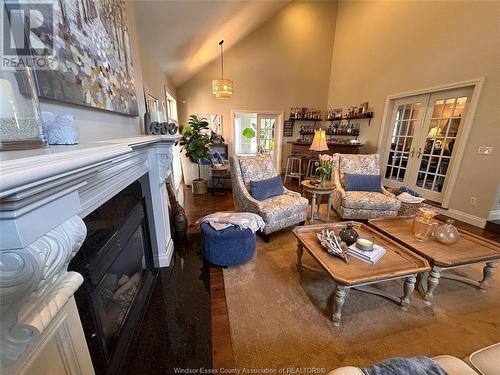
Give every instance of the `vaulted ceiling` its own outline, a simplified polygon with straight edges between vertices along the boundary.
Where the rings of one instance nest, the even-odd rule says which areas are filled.
[[[219,56],[219,41],[223,39],[225,51],[264,23],[290,2],[289,0],[245,1],[175,1],[141,0],[134,2],[135,15],[138,35],[142,48],[146,50],[151,57],[155,59],[176,86],[180,86],[204,66]]]

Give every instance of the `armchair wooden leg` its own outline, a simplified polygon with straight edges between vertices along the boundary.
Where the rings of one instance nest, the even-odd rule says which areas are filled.
[[[261,236],[265,243],[269,243],[270,241],[270,234],[267,234],[261,231],[258,232],[260,236]]]

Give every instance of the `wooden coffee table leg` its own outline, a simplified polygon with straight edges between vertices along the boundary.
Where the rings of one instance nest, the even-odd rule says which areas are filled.
[[[346,286],[337,285],[334,294],[334,302],[332,320],[332,324],[335,326],[340,326],[343,305],[344,305],[347,294],[348,288],[344,287]]]
[[[417,289],[421,296],[424,297],[427,289],[427,282],[428,272],[422,272],[417,275]]]
[[[442,268],[440,267],[434,266],[429,273],[427,280],[427,289],[424,298],[424,302],[425,304],[430,305],[432,302],[433,297],[433,293],[437,286],[438,286],[441,275]]]
[[[488,288],[489,284],[489,280],[492,278],[495,273],[497,266],[497,261],[489,261],[491,262],[486,262],[486,264],[484,268],[483,269],[483,278],[479,283],[479,287],[482,292],[486,292]]]
[[[300,242],[297,244],[296,255],[297,253],[297,258],[296,267],[297,271],[300,271],[302,266],[302,262],[301,261],[303,253],[303,247],[301,243]]]
[[[401,306],[403,310],[407,310],[410,303],[411,297],[411,295],[415,289],[416,277],[415,275],[411,275],[406,277],[404,284],[404,294],[402,298],[401,299]]]

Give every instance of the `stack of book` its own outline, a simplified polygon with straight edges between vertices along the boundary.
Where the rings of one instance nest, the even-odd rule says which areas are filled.
[[[356,244],[352,244],[354,245],[349,246],[348,255],[369,264],[374,264],[378,261],[384,256],[386,252],[384,248],[378,245],[374,244],[373,250],[369,251],[361,250],[357,248]]]

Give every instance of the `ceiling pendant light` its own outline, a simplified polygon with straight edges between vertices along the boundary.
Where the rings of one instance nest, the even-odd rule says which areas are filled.
[[[212,92],[217,99],[226,99],[230,98],[233,92],[233,81],[228,79],[224,79],[224,64],[223,51],[223,47],[224,39],[219,42],[220,47],[221,65],[221,79],[212,80]]]

